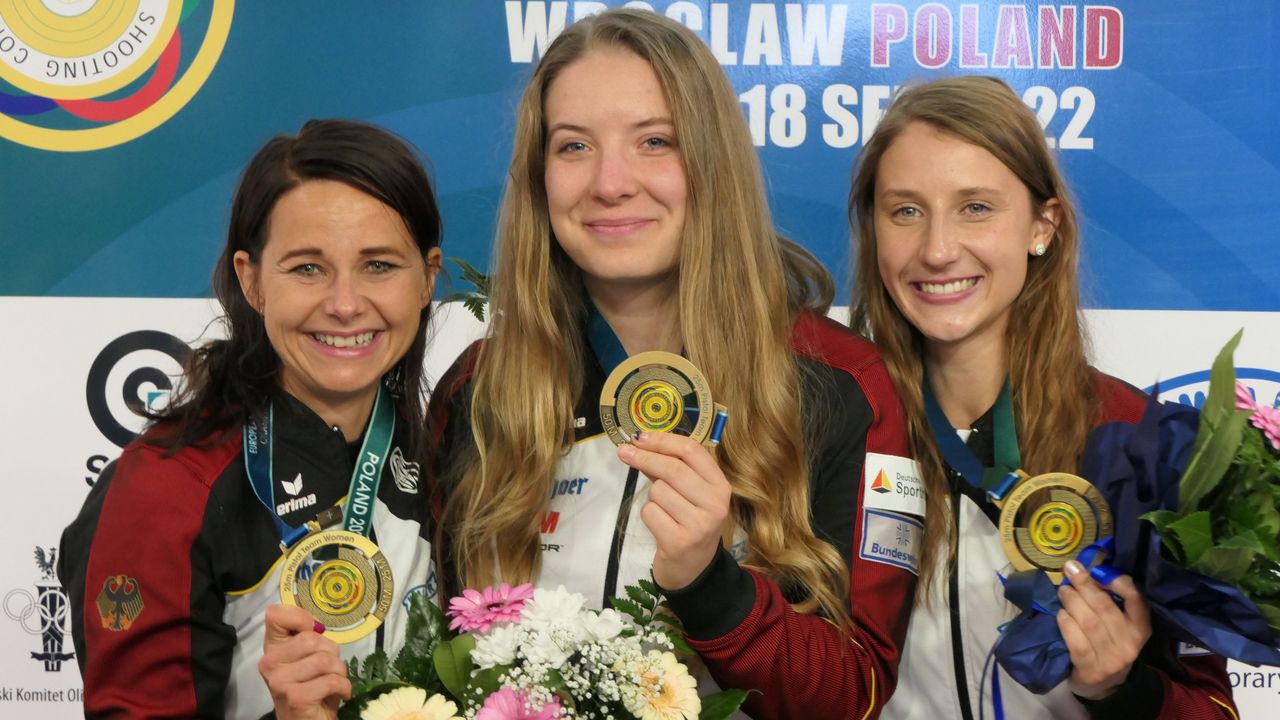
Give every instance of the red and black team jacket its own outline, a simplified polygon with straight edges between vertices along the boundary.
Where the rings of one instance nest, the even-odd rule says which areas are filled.
[[[271,714],[273,704],[256,667],[262,653],[264,609],[280,600],[280,537],[272,513],[296,527],[345,498],[358,448],[299,401],[281,393],[275,403],[273,458],[276,508],[269,509],[254,496],[245,471],[240,430],[211,443],[185,447],[173,453],[138,439],[104,470],[77,517],[63,533],[58,575],[69,596],[76,653],[84,681],[86,718],[260,718]],[[343,647],[344,657],[366,656],[381,645],[393,654],[403,643],[406,615],[403,602],[412,592],[435,593],[431,572],[425,493],[419,490],[419,464],[398,428],[384,469],[374,510],[373,538],[393,566],[395,601],[384,625],[375,633]]]
[[[755,719],[874,718],[895,687],[899,654],[914,593],[919,521],[909,513],[893,510],[892,491],[868,492],[878,478],[910,475],[904,415],[886,370],[874,347],[828,319],[806,314],[795,325],[791,344],[802,371],[810,470],[812,523],[816,535],[837,549],[851,570],[849,605],[855,627],[848,636],[823,617],[795,612],[790,602],[800,599],[762,573],[742,567],[746,540],[740,536],[733,548],[723,549],[692,584],[667,597],[710,672],[704,684],[754,690],[743,709]],[[580,592],[597,608],[648,573],[657,544],[638,515],[648,496],[649,480],[617,459],[616,448],[601,428],[598,399],[607,372],[591,357],[578,401],[574,443],[556,469],[547,513],[541,519],[541,569],[536,585]],[[438,437],[436,507],[474,451],[467,417],[478,344],[469,349],[439,383],[430,409]],[[750,438],[750,417],[734,416],[731,407],[728,432]]]
[[[1006,602],[996,572],[1003,572],[1009,562],[997,532],[999,512],[982,491],[971,487],[958,473],[952,472],[950,507],[959,538],[957,551],[949,563],[942,563],[928,604],[914,610],[902,659],[899,690],[883,714],[885,718],[956,718],[963,720],[993,717],[991,673],[997,671],[1006,718],[1093,718],[1099,720],[1235,720],[1236,716],[1224,658],[1154,633],[1124,684],[1103,701],[1086,701],[1073,696],[1066,681],[1045,695],[1037,695],[1016,684],[988,658],[1002,625],[1017,615],[1017,608]],[[1137,423],[1148,401],[1140,391],[1113,377],[1095,372],[1095,389],[1102,404],[1097,424],[1116,422]],[[993,419],[990,411],[975,422],[966,443],[985,464],[993,463]]]

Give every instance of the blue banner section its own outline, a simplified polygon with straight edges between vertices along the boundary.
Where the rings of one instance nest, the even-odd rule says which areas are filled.
[[[1086,296],[1090,308],[1280,311],[1280,254],[1275,253],[1280,185],[1280,101],[1279,6],[1269,0],[1140,2],[1116,0],[1110,4],[958,2],[507,2],[344,4],[142,0],[133,19],[102,15],[102,40],[87,44],[57,32],[67,20],[0,10],[0,252],[0,295],[187,297],[207,295],[211,268],[223,240],[231,192],[242,165],[266,139],[315,117],[352,116],[387,126],[412,141],[428,157],[441,197],[446,253],[486,268],[519,93],[542,49],[568,22],[610,6],[643,5],[681,20],[710,44],[737,89],[766,169],[777,225],[824,260],[840,282],[841,304],[847,302],[849,242],[845,207],[852,164],[898,84],[944,75],[979,73],[1003,77],[1033,106],[1057,150],[1084,214]]]

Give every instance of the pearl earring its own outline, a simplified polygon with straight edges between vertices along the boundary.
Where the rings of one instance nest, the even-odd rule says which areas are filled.
[[[1043,243],[1038,243],[1033,250],[1033,254],[1036,256],[1043,256],[1047,250],[1047,246]]]

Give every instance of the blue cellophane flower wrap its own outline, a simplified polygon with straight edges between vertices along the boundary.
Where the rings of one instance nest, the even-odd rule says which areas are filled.
[[[1230,585],[1176,565],[1162,554],[1160,541],[1149,523],[1139,518],[1149,511],[1177,509],[1179,481],[1190,459],[1200,417],[1193,407],[1159,401],[1153,396],[1139,424],[1113,423],[1100,426],[1090,435],[1080,473],[1098,489],[1110,505],[1115,529],[1105,566],[1093,569],[1092,576],[1104,584],[1120,573],[1130,574],[1150,606],[1156,629],[1174,638],[1206,648],[1221,655],[1254,664],[1280,664],[1280,652],[1264,617],[1243,593]],[[1006,580],[1005,597],[1022,610],[1018,617],[1007,624],[994,650],[997,661],[1013,679],[1037,693],[1045,693],[1070,676],[1071,663],[1054,616],[1061,607],[1053,583],[1040,571],[1013,574]]]

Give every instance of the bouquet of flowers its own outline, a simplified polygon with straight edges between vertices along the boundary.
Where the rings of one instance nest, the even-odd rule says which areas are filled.
[[[637,587],[626,587],[627,598],[612,598],[613,609],[586,610],[584,597],[561,588],[553,590],[503,584],[481,590],[468,589],[450,601],[447,613],[420,595],[411,600],[405,645],[393,663],[382,651],[348,665],[354,695],[339,711],[339,718],[374,720],[397,718],[412,720],[551,720],[557,718],[640,718],[644,720],[722,720],[738,709],[747,694],[732,689],[700,699],[696,681],[675,653],[693,654],[684,641],[678,621],[659,603],[657,587],[643,580]]]
[[[1083,551],[1078,559],[1102,585],[1122,573],[1130,574],[1152,610],[1153,622],[1174,638],[1252,664],[1280,665],[1280,430],[1280,409],[1257,406],[1247,389],[1236,383],[1232,357],[1241,336],[1239,332],[1220,352],[1210,372],[1210,389],[1201,411],[1178,404],[1162,404],[1153,397],[1138,425],[1116,423],[1098,427],[1091,436],[1080,471],[1105,497],[1115,519],[1115,535]],[[1067,678],[1071,670],[1069,655],[1053,617],[1060,608],[1056,589],[1043,573],[1008,578],[1004,595],[1023,612],[1007,625],[995,649],[996,658],[1013,678],[1035,692],[1045,693]]]

